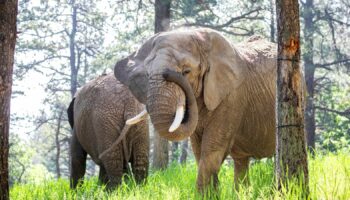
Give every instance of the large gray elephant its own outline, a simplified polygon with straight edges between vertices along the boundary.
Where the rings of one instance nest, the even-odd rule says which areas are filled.
[[[235,183],[246,178],[250,157],[257,158],[272,156],[275,151],[275,93],[276,63],[277,46],[257,36],[250,38],[246,41],[233,45],[219,33],[210,29],[195,29],[193,30],[177,30],[156,35],[152,37],[135,53],[117,63],[115,67],[115,76],[128,87],[141,103],[146,104],[147,111],[156,130],[163,137],[173,141],[178,141],[190,136],[193,150],[198,165],[197,188],[202,192],[212,181],[215,187],[218,182],[218,172],[225,158],[230,154],[234,160]]]
[[[107,188],[112,188],[121,183],[123,174],[130,173],[128,169],[128,162],[130,162],[136,182],[140,183],[147,177],[149,160],[149,143],[148,126],[146,120],[140,121],[135,125],[129,126],[126,124],[128,120],[133,122],[133,117],[143,110],[144,106],[138,102],[128,89],[118,81],[111,73],[97,78],[88,83],[77,92],[76,96],[72,101],[67,111],[70,124],[73,129],[73,133],[71,143],[71,172],[70,179],[72,188],[76,188],[78,183],[83,177],[85,173],[86,163],[86,157],[88,153],[94,162],[100,166],[99,178],[100,182],[107,184]]]

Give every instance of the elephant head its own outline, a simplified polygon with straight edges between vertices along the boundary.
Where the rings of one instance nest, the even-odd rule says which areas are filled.
[[[145,104],[153,124],[158,133],[163,137],[172,141],[176,141],[184,139],[192,134],[197,126],[198,118],[198,113],[197,102],[198,98],[202,98],[207,110],[212,112],[224,100],[231,91],[238,87],[242,81],[241,74],[243,70],[239,66],[242,61],[241,55],[238,52],[220,33],[210,29],[196,29],[194,30],[165,32],[154,36],[144,43],[138,51],[127,58],[116,63],[115,70],[115,75],[123,84],[127,85],[134,95],[141,103]]]

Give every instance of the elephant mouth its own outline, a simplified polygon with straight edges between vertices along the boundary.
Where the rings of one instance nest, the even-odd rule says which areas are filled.
[[[163,80],[155,83],[150,87],[146,105],[148,114],[149,114],[153,125],[157,133],[162,137],[171,141],[179,141],[187,138],[195,131],[198,121],[198,112],[197,103],[192,88],[185,77],[178,72],[167,69],[162,72]]]
[[[188,100],[186,96],[185,111],[184,116],[182,121],[181,124],[187,123],[189,119],[189,113]]]

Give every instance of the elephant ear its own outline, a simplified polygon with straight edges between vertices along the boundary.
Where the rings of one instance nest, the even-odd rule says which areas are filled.
[[[118,80],[129,88],[132,93],[137,99],[141,103],[145,104],[147,99],[148,84],[148,80],[146,68],[144,66],[144,61],[151,51],[153,47],[153,41],[157,34],[149,39],[135,52],[129,56],[117,62],[115,66],[114,71],[115,76]]]
[[[210,30],[206,30],[207,38],[201,37],[205,43],[209,43],[208,58],[208,64],[209,68],[204,76],[204,102],[208,110],[212,111],[233,91],[242,83],[242,68],[243,63],[242,59],[235,48],[219,33],[215,31]]]

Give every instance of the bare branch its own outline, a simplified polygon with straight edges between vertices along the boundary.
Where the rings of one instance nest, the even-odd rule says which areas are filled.
[[[265,19],[262,17],[257,17],[257,15],[258,15],[260,10],[263,10],[260,7],[259,8],[252,10],[242,15],[237,17],[233,17],[225,23],[224,23],[220,25],[208,25],[196,23],[188,23],[183,25],[186,26],[197,26],[208,27],[219,30],[223,30],[221,29],[227,27],[233,23],[243,19]],[[254,17],[250,17],[248,16],[254,13],[256,13],[256,15]]]
[[[340,111],[333,109],[328,108],[319,106],[315,106],[315,110],[316,109],[329,112],[335,113],[339,115],[343,116],[350,119],[350,108],[346,110],[342,111]]]
[[[346,59],[342,60],[339,60],[328,63],[320,64],[315,64],[315,67],[319,68],[323,68],[329,70],[331,70],[331,68],[329,68],[329,66],[338,64],[343,63],[345,63],[350,62],[350,59]]]

